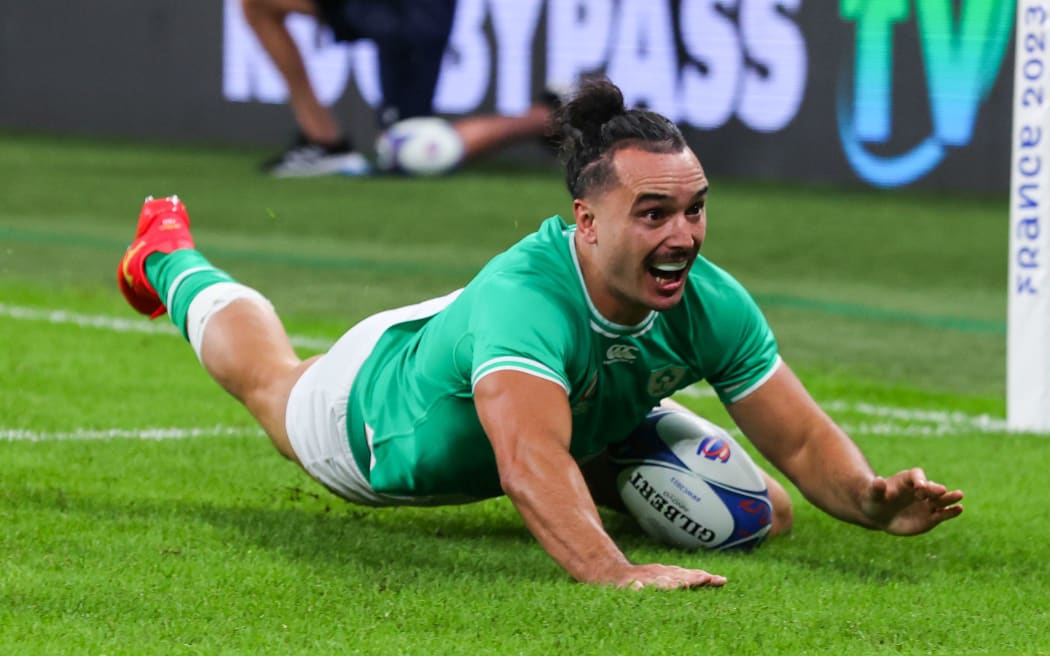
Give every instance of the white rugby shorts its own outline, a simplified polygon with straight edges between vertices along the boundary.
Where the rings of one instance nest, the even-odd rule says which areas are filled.
[[[445,296],[379,313],[367,318],[350,329],[323,355],[305,370],[290,392],[286,413],[286,429],[292,449],[305,469],[311,476],[338,496],[357,504],[376,506],[403,505],[433,505],[444,501],[431,497],[408,497],[375,492],[353,459],[348,440],[347,414],[349,394],[358,373],[384,332],[392,325],[434,315],[453,301],[461,289]]]

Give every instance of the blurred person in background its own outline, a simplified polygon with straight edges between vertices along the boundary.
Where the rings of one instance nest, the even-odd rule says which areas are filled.
[[[284,79],[289,91],[290,103],[299,131],[295,141],[283,152],[263,164],[264,171],[281,178],[332,174],[365,175],[373,171],[370,163],[329,108],[320,102],[307,74],[303,58],[284,21],[290,13],[309,14],[331,28],[337,41],[373,40],[377,47],[382,98],[377,111],[378,126],[382,131],[403,120],[434,115],[433,98],[453,23],[455,0],[241,0],[245,18]],[[553,108],[558,104],[558,96],[549,92],[521,116],[486,115],[463,118],[452,124],[462,143],[462,161],[511,143],[543,137]]]

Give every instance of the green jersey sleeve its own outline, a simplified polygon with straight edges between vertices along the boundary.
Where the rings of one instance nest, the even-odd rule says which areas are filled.
[[[702,282],[707,327],[700,339],[712,339],[714,348],[702,348],[708,355],[707,379],[723,403],[730,404],[747,396],[772,376],[781,362],[776,341],[770,326],[753,298],[736,279],[710,263],[705,263],[709,268]]]
[[[569,394],[571,387],[567,367],[572,341],[571,328],[558,296],[523,284],[514,276],[496,275],[482,282],[476,292],[478,298],[469,321],[469,331],[473,341],[471,369],[471,389],[487,375],[499,371],[513,370],[533,375],[558,384]]]

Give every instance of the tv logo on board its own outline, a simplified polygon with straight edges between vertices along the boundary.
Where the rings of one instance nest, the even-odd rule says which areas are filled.
[[[978,112],[999,74],[1013,26],[1014,0],[840,0],[840,18],[856,24],[856,44],[852,72],[845,68],[839,80],[836,100],[839,137],[845,154],[857,175],[874,186],[895,187],[916,181],[937,167],[951,149],[970,144]],[[894,48],[895,29],[912,22],[917,30],[927,86],[932,133],[898,155],[873,154],[872,147],[883,152],[893,136],[893,58],[900,53]]]

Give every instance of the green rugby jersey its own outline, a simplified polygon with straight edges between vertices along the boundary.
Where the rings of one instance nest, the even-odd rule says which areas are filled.
[[[727,404],[747,394],[771,375],[780,359],[772,332],[753,300],[735,279],[700,256],[692,267],[681,303],[632,326],[614,324],[600,315],[586,293],[573,242],[574,229],[556,215],[544,221],[541,228],[489,262],[449,305],[430,317],[394,325],[383,334],[357,376],[349,397],[348,430],[353,457],[376,491],[407,496],[453,496],[481,498],[502,495],[494,455],[474,408],[472,388],[484,375],[501,370],[523,371],[551,381],[566,389],[572,412],[571,454],[578,460],[594,455],[610,443],[624,438],[661,399],[704,378]]]

